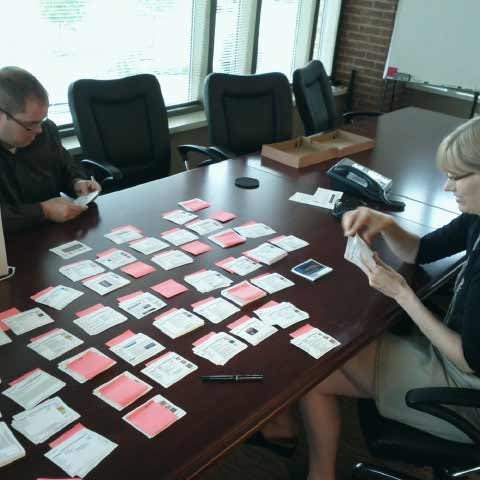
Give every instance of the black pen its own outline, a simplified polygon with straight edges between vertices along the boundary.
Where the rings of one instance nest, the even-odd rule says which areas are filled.
[[[211,382],[243,382],[258,381],[262,381],[264,377],[263,374],[237,374],[229,375],[222,374],[218,375],[209,375],[201,376],[202,381]]]

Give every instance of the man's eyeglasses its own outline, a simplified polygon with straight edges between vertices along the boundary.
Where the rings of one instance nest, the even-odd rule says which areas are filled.
[[[0,108],[0,112],[2,112],[10,119],[25,129],[26,131],[31,132],[38,128],[44,121],[45,119],[38,121],[25,123],[17,119],[11,114],[3,109]]]
[[[447,174],[447,179],[453,182],[456,182],[469,176],[474,175],[475,172],[472,172],[464,174],[456,175],[455,175],[448,173]]]

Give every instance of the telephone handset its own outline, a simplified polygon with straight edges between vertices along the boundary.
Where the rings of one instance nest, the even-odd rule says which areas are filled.
[[[331,180],[331,185],[333,189],[362,196],[373,201],[382,203],[393,210],[402,210],[406,207],[403,202],[392,200],[387,197],[392,185],[392,180],[382,175],[377,172],[357,163],[350,159],[345,158],[330,168],[327,173]]]

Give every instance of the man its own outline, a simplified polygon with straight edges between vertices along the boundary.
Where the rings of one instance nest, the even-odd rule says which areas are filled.
[[[60,191],[73,197],[87,194],[95,190],[100,191],[100,186],[95,180],[87,180],[84,172],[80,166],[62,146],[55,124],[47,119],[49,102],[46,90],[32,74],[18,67],[5,67],[0,69],[0,200],[2,216],[6,232],[15,232],[50,221],[59,223],[68,221],[76,217],[86,210],[86,206],[76,205],[60,197]]]

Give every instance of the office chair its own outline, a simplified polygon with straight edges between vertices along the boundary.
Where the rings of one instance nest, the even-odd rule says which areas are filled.
[[[141,74],[120,79],[110,80],[99,80],[81,79],[74,82],[69,86],[68,99],[75,130],[84,154],[89,160],[84,160],[83,165],[90,169],[90,173],[104,178],[105,170],[101,171],[99,167],[106,169],[111,178],[107,191],[118,190],[167,176],[170,170],[171,153],[167,114],[159,83],[156,77],[150,74]]]
[[[307,136],[327,130],[333,129],[343,122],[349,122],[354,118],[360,116],[380,116],[381,112],[349,112],[345,113],[341,116],[337,115],[331,84],[322,63],[318,60],[313,60],[304,67],[295,70],[293,74],[293,81],[292,85],[296,101],[296,105],[304,127]]]
[[[252,75],[235,75],[219,73],[211,73],[206,77],[204,85],[204,101],[208,127],[210,148],[199,152],[209,155],[209,159],[201,162],[199,166],[203,166],[236,156],[261,150],[263,144],[273,143],[290,139],[292,135],[292,115],[293,107],[290,87],[287,77],[280,72]],[[189,164],[186,151],[180,147],[179,150],[188,170]]]
[[[472,389],[443,387],[411,389],[406,396],[406,402],[410,407],[440,418],[455,426],[469,437],[473,443],[464,443],[446,440],[381,416],[378,411],[373,400],[362,400],[358,402],[360,425],[366,440],[367,446],[372,455],[387,460],[399,461],[422,467],[426,466],[433,468],[433,478],[441,480],[451,480],[476,472],[480,472],[480,430],[446,405],[454,405],[480,409],[480,391]],[[357,480],[369,479],[374,480],[413,480],[413,477],[390,470],[360,463],[353,468],[353,478]]]

